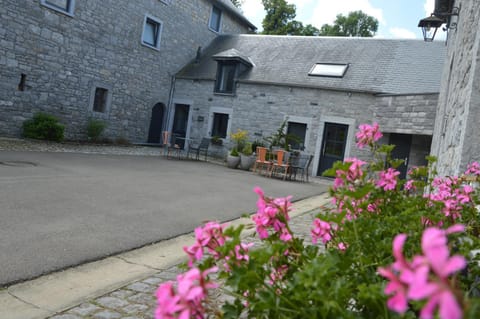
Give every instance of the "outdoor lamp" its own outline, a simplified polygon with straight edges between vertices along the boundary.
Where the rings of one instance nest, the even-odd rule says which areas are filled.
[[[438,28],[442,26],[442,24],[446,22],[441,18],[437,17],[432,14],[431,16],[420,20],[418,26],[418,27],[422,28],[422,32],[424,37],[425,42],[431,42],[433,41],[436,34]]]

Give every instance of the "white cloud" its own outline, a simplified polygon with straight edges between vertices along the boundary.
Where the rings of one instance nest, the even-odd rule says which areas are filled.
[[[417,38],[416,34],[413,32],[409,30],[403,28],[393,27],[395,28],[390,28],[389,31],[392,37],[395,38],[409,39],[413,39]]]
[[[431,15],[433,13],[435,4],[435,0],[425,0],[424,7],[425,13],[425,17],[427,17]]]

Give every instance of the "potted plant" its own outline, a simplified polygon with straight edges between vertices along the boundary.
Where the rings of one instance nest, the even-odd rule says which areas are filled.
[[[227,156],[227,166],[230,168],[237,168],[240,162],[239,150],[242,150],[245,146],[246,141],[247,143],[248,137],[248,132],[245,130],[238,129],[236,132],[231,134],[231,139],[234,143],[234,145],[232,149]]]
[[[211,137],[211,142],[213,145],[221,146],[223,143],[223,139],[216,135]]]
[[[253,165],[255,161],[255,157],[252,156],[253,152],[252,147],[252,143],[248,142],[247,142],[242,150],[240,154],[240,168],[244,170],[249,170]]]
[[[235,147],[228,153],[227,158],[227,167],[235,169],[236,168],[237,168],[240,162],[240,157],[238,152],[236,148]]]

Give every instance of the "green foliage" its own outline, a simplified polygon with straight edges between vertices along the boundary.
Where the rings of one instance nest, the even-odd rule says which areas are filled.
[[[266,12],[265,18],[262,23],[263,29],[262,34],[279,35],[300,35],[311,36],[319,34],[319,30],[310,24],[303,26],[302,22],[294,20],[296,13],[296,6],[292,4],[287,4],[286,0],[262,0],[262,3]]]
[[[241,8],[242,3],[243,5],[244,0],[231,0],[232,3],[235,7],[240,8]]]
[[[87,127],[87,135],[89,139],[90,140],[94,142],[98,142],[100,137],[105,129],[106,127],[106,123],[100,120],[92,119],[91,118],[88,122]]]
[[[296,136],[292,134],[286,134],[287,128],[288,119],[285,119],[281,124],[277,131],[270,136],[263,139],[269,144],[269,148],[272,149],[272,147],[280,147],[288,151],[290,150],[290,144],[293,142],[300,142],[300,141],[297,136]]]
[[[350,12],[346,17],[341,14],[337,15],[336,19],[333,24],[334,25],[324,24],[321,28],[319,34],[322,36],[337,36],[360,37],[373,37],[378,29],[378,20],[375,18],[366,14],[361,11]]]
[[[247,142],[242,150],[241,153],[245,155],[249,156],[253,154],[252,147],[252,143],[248,142]]]
[[[379,172],[385,170],[385,157],[389,168],[393,164],[388,160],[393,147],[372,145],[375,160],[362,165],[362,173],[353,179],[349,176],[339,177],[337,171],[348,172],[353,163],[336,163],[329,172],[342,180],[342,184],[331,189],[330,194],[335,200],[335,204],[325,206],[316,217],[337,226],[332,231],[332,238],[321,251],[320,245],[306,244],[303,239],[294,236],[291,240],[281,241],[278,233],[272,233],[262,241],[262,246],[250,251],[248,260],[236,261],[233,257],[227,260],[219,260],[209,257],[202,260],[199,267],[205,269],[216,264],[221,268],[227,262],[230,270],[220,271],[219,278],[223,280],[233,298],[223,306],[223,318],[367,318],[417,318],[421,308],[425,305],[425,301],[416,301],[409,304],[409,310],[401,316],[387,309],[387,295],[383,292],[387,281],[378,274],[378,268],[393,264],[392,241],[397,234],[403,233],[409,235],[402,252],[408,260],[421,252],[421,234],[429,224],[438,226],[441,221],[443,229],[458,223],[466,225],[466,232],[449,236],[453,254],[461,254],[468,259],[468,269],[450,279],[464,294],[459,291],[458,297],[465,305],[465,318],[478,318],[480,311],[480,275],[479,256],[472,257],[471,252],[480,246],[480,222],[476,206],[480,203],[478,191],[471,195],[471,202],[462,203],[460,216],[456,219],[443,213],[444,203],[433,202],[427,197],[433,190],[431,173],[434,169],[434,160],[429,157],[429,166],[416,168],[408,174],[414,187],[406,187],[406,181],[398,181],[393,190],[387,190],[377,185]],[[230,239],[216,250],[223,256],[228,256],[241,241],[240,234],[242,229],[231,227],[224,232]],[[287,218],[278,213],[276,217],[290,231]],[[272,272],[285,267],[281,275],[272,276]],[[338,249],[340,244],[347,245],[345,250]]]
[[[239,156],[239,152],[238,152],[237,148],[234,147],[230,152],[230,155],[233,156]]]
[[[23,124],[23,136],[27,138],[55,141],[59,142],[64,139],[64,125],[60,124],[55,116],[48,114],[39,112],[34,115],[32,119],[26,120]]]

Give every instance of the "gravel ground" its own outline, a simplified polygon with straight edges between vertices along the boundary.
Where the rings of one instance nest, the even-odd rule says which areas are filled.
[[[28,139],[21,139],[0,137],[0,150],[13,151],[30,151],[53,152],[66,152],[92,154],[125,155],[159,156],[159,155],[163,154],[163,148],[159,147],[134,145],[95,144],[68,142],[63,142],[61,143]]]

